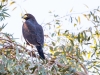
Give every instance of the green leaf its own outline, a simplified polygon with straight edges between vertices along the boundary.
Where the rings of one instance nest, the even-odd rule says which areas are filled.
[[[2,60],[6,65],[7,63],[7,59],[5,55],[2,55]]]
[[[50,36],[54,37],[55,35],[55,33],[51,33],[53,34]]]
[[[31,74],[33,74],[35,70],[37,67],[37,66],[34,67],[29,69],[32,70]]]
[[[84,30],[83,34],[84,36],[84,40],[87,40],[86,32]]]
[[[56,43],[52,42],[53,46],[55,46],[55,44]]]
[[[16,48],[16,57],[19,57],[19,51],[17,45]]]
[[[0,28],[0,30],[1,32],[3,28],[4,29],[7,24],[3,24]]]
[[[4,66],[5,68],[4,64],[0,64],[0,73],[4,73],[5,71]]]
[[[10,2],[10,6],[15,3],[15,1],[11,1],[13,2]]]
[[[74,23],[74,27],[78,26],[76,25],[78,24]]]
[[[90,39],[90,35],[87,40],[88,42]]]
[[[100,68],[100,65],[94,65],[99,68]]]
[[[78,35],[78,42],[80,42],[80,32]]]
[[[54,17],[58,17],[59,16],[54,14]]]
[[[76,70],[71,67],[69,69],[70,73],[74,73]]]
[[[48,47],[51,49],[49,50],[53,50],[53,47],[52,46]]]
[[[70,40],[72,45],[73,47],[74,45],[74,44],[73,40]]]
[[[71,16],[70,17],[71,24],[73,21],[73,20]]]
[[[60,52],[56,52],[55,51],[54,56],[57,56],[62,53]]]
[[[46,75],[45,68],[42,66],[41,72],[42,70],[42,75]]]

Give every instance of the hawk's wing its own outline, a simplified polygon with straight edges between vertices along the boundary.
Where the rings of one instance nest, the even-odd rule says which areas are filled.
[[[26,40],[30,43],[34,45],[43,45],[44,41],[44,36],[42,26],[40,26],[37,22],[33,22],[30,18],[30,20],[28,20],[24,23],[23,27],[22,31],[23,29],[23,35],[25,39]]]
[[[37,32],[36,30],[37,34],[37,42],[41,44],[42,47],[44,43],[44,36],[43,29],[41,25],[36,25],[36,28]]]

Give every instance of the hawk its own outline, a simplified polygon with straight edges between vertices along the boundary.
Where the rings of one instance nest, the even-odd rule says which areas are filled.
[[[22,33],[25,40],[28,45],[31,44],[36,46],[34,47],[36,47],[39,54],[42,59],[46,59],[45,58],[42,47],[43,47],[44,43],[44,34],[42,26],[38,24],[38,23],[35,18],[32,14],[26,14],[21,18],[25,19],[25,23],[24,21],[22,28]]]

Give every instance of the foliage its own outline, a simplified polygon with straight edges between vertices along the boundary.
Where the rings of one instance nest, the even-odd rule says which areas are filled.
[[[30,74],[39,75],[88,75],[88,73],[92,73],[98,75],[100,74],[100,70],[99,72],[100,66],[99,67],[100,63],[99,64],[100,56],[100,32],[99,30],[100,18],[98,14],[100,11],[99,6],[98,8],[88,12],[89,13],[81,13],[76,15],[76,16],[73,14],[69,14],[62,17],[60,17],[57,13],[57,15],[52,12],[50,12],[50,14],[54,14],[53,19],[54,17],[54,20],[48,23],[45,23],[44,25],[45,31],[48,30],[48,34],[45,35],[46,40],[44,46],[44,50],[50,50],[50,53],[52,54],[45,53],[45,56],[48,58],[45,60],[40,59],[35,49],[34,50],[29,50],[26,45],[22,45],[18,43],[12,35],[8,33],[3,33],[2,30],[5,26],[5,24],[3,24],[0,28],[0,75],[32,75]],[[63,25],[63,20],[61,19],[65,19],[66,22],[68,22],[74,26],[74,27],[78,27],[82,22],[80,21],[82,21],[81,17],[84,16],[89,22],[93,23],[93,26],[88,29],[82,30],[80,30],[82,31],[76,30],[80,32],[74,33],[76,32],[70,32],[65,26],[65,29],[62,29]],[[0,14],[3,14],[1,15],[0,16],[0,21],[4,20],[5,18],[9,16],[9,15],[7,12],[7,0],[2,0],[0,7]],[[15,2],[13,1],[9,4],[14,4]],[[71,13],[73,9],[71,9],[70,12]]]
[[[52,27],[50,28],[52,29],[53,26],[51,27],[52,26],[49,25],[54,25],[54,30],[51,36],[49,34],[48,37],[53,39],[54,38],[56,37],[56,40],[53,41],[49,44],[51,45],[47,45],[50,49],[50,51],[54,57],[56,59],[54,60],[60,63],[60,64],[64,64],[64,66],[60,68],[62,71],[63,72],[59,71],[58,72],[62,73],[62,75],[68,74],[69,75],[75,73],[73,74],[80,75],[88,75],[88,72],[92,74],[92,73],[94,74],[98,74],[98,75],[100,74],[99,70],[100,68],[99,59],[100,53],[99,55],[100,43],[100,29],[99,31],[100,18],[98,14],[99,12],[100,14],[100,10],[98,6],[98,8],[91,11],[87,13],[88,12],[84,13],[81,13],[76,15],[76,12],[74,16],[74,14],[70,14],[62,17],[56,16],[54,14],[54,18],[53,23],[47,23],[48,27],[48,28]],[[68,27],[64,25],[60,25],[63,24],[64,19],[62,20],[60,19],[64,18],[68,18],[66,19],[70,18],[70,20],[64,20],[67,22],[71,21],[70,22],[73,26],[77,28],[81,23],[81,17],[85,17],[86,19],[92,23],[89,28],[84,30],[78,29],[79,30],[76,30],[80,32],[75,33],[75,31],[73,32],[72,32],[66,28],[64,29],[66,30],[62,29],[62,26]],[[54,13],[49,12],[52,14]],[[67,66],[67,70],[66,68]]]
[[[1,1],[3,2],[0,2],[0,17],[1,15],[0,20],[1,21],[5,19],[5,17],[8,17],[11,16],[7,13],[7,9],[8,10],[6,6],[7,6],[7,2],[6,4],[5,1]]]

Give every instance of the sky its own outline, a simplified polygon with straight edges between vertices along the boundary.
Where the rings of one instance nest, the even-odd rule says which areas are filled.
[[[22,38],[22,23],[23,25],[22,21],[23,21],[21,18],[21,13],[25,13],[25,10],[29,13],[33,14],[36,18],[36,19],[40,25],[41,24],[44,22],[46,23],[52,21],[53,19],[48,12],[51,11],[52,11],[56,14],[60,14],[58,15],[63,16],[67,14],[73,13],[77,13],[91,10],[98,7],[100,4],[100,0],[15,0],[16,3],[10,6],[9,5],[9,10],[8,12],[11,16],[10,17],[6,19],[5,23],[9,23],[8,24],[3,31],[9,33],[13,34],[15,38],[19,38],[18,41],[18,42],[23,43],[24,40],[20,39]],[[87,27],[90,27],[87,25],[91,24],[87,21],[85,20],[87,19],[82,18],[83,23],[82,24],[84,25],[80,25],[84,28]],[[71,30],[71,29],[73,30],[71,26],[72,25],[67,25],[67,28]],[[16,9],[12,11],[12,10],[14,7],[18,7]],[[70,10],[72,9],[73,9],[71,13]],[[64,25],[63,27],[65,28]]]

